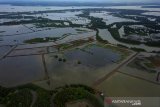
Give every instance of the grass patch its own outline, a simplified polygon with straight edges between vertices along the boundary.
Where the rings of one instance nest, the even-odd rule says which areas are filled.
[[[77,64],[81,64],[81,61],[77,61]]]
[[[98,44],[99,46],[110,49],[114,52],[117,53],[119,53],[121,56],[120,60],[118,62],[122,61],[123,60],[128,56],[132,53],[131,52],[125,48],[122,47],[122,48],[115,46],[110,45],[106,45]]]
[[[149,68],[155,68],[155,66],[151,63],[143,63]]]
[[[74,100],[73,101],[85,98],[86,99],[90,101],[91,103],[97,107],[103,107],[98,105],[100,105],[104,103],[100,103],[100,99],[98,99],[95,95],[96,91],[91,88],[87,86],[81,85],[67,85],[63,87],[56,88],[56,89],[52,91],[48,91],[37,86],[30,84],[22,86],[13,88],[6,88],[0,87],[0,103],[3,104],[8,107],[30,107],[31,104],[33,99],[32,99],[33,97],[31,93],[31,90],[35,92],[36,92],[37,98],[37,99],[33,107],[50,107],[51,101],[52,96],[54,96],[54,100],[53,101],[58,105],[55,107],[65,107],[65,102]]]
[[[67,87],[63,89],[55,94],[54,99],[54,103],[56,106],[57,107],[65,107],[65,104],[68,102],[79,100],[85,99],[89,101],[90,103],[96,107],[104,107],[102,99],[97,98],[93,93],[91,93],[83,88],[84,87]]]
[[[132,50],[138,52],[146,52],[146,50],[141,48],[129,48]]]
[[[25,89],[21,89],[23,90],[18,90],[14,92],[9,93],[7,96],[6,98],[5,96],[5,101],[4,101],[7,107],[30,107],[30,106],[32,102],[32,95],[30,91],[31,90]]]
[[[76,40],[69,43],[61,44],[57,46],[59,50],[60,49],[67,49],[75,47],[82,45],[86,43],[93,42],[95,40],[90,38],[89,40]]]
[[[118,41],[131,44],[137,44],[135,45],[142,44],[138,41],[131,40],[125,39],[120,37],[120,35],[118,31],[118,28],[109,28],[108,31],[110,32],[114,39],[116,39]]]
[[[52,94],[52,92],[51,91],[47,91],[43,89],[39,88],[35,90],[37,92],[38,98],[34,106],[35,107],[50,107],[50,101]]]
[[[38,43],[43,43],[51,41],[57,41],[55,40],[59,39],[59,37],[47,37],[43,38],[36,38],[28,40],[26,40],[23,42],[31,44]]]

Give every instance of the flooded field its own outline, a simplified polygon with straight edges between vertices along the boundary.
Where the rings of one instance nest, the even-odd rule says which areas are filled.
[[[45,74],[41,56],[24,56],[20,57],[8,57],[0,61],[0,85],[6,87],[11,87],[28,83],[35,81],[37,81],[45,78]]]
[[[31,30],[22,25],[14,25],[12,26],[0,26],[0,33],[1,31],[0,35],[2,36],[6,36],[19,34],[33,32]]]
[[[145,44],[137,45],[136,44],[134,45],[125,43],[115,40],[112,36],[108,30],[104,29],[99,29],[99,34],[104,40],[108,40],[110,43],[115,44],[120,44],[126,46],[130,48],[139,48],[147,50],[145,51],[151,52],[157,50],[155,51],[160,51],[160,48],[158,47],[152,47],[144,45]]]
[[[160,96],[159,92],[160,86],[160,78],[159,76],[160,66],[158,58],[160,59],[160,29],[159,8],[149,8],[141,6],[101,6],[97,7],[93,6],[60,6],[62,7],[54,6],[22,6],[0,5],[0,86],[5,87],[13,87],[33,84],[40,87],[48,92],[49,90],[53,91],[59,87],[74,84],[80,84],[92,87],[106,96],[138,96],[147,97]],[[150,57],[146,55],[151,54]]]
[[[48,13],[40,14],[28,15],[26,16],[40,17],[41,17],[53,20],[63,20],[70,21],[74,24],[81,24],[85,25],[90,23],[90,20],[86,19],[88,18],[83,18],[76,16],[83,13],[81,11],[77,11],[73,12],[67,11],[69,12],[55,13]]]
[[[11,52],[8,56],[20,56],[24,55],[22,56],[27,55],[34,55],[47,53],[47,48],[45,47],[43,47],[41,48],[28,49],[24,49],[20,50],[22,49],[18,50],[15,50]]]
[[[114,24],[112,23],[119,22],[135,22],[135,20],[128,19],[116,17],[112,15],[109,15],[112,13],[108,12],[101,12],[97,13],[93,12],[95,13],[90,13],[90,16],[101,18],[103,18],[103,20],[106,24],[107,25]]]
[[[0,40],[0,45],[11,45],[24,44],[26,40],[30,40],[38,38],[48,38],[46,37],[54,38],[58,37],[59,38],[64,38],[70,35],[76,35],[82,33],[87,33],[88,31],[88,33],[92,30],[86,29],[82,29],[82,31],[80,32],[75,29],[77,29],[79,28],[73,28],[67,27],[69,28],[53,28],[48,30],[38,31],[35,32],[31,31],[27,33],[26,32],[25,34],[26,30],[20,27],[20,29],[14,29],[10,31],[10,28],[7,28],[6,31],[4,32],[5,34],[0,37],[2,40],[1,42]],[[16,30],[19,30],[24,33],[18,34],[16,34],[14,35],[14,32],[18,31]],[[13,35],[4,35],[7,34],[6,32],[9,32],[11,34],[13,34]],[[14,28],[14,26],[9,26],[12,28]],[[92,32],[91,36],[93,34]],[[81,29],[80,27],[79,30],[80,29]],[[49,42],[48,40],[47,42]]]
[[[160,85],[153,84],[133,77],[130,77],[130,76],[119,73],[116,73],[116,74],[112,76],[112,77],[105,81],[101,84],[98,86],[98,90],[99,89],[103,92],[104,92],[105,95],[115,97],[121,97],[119,96],[128,97],[128,96],[135,97],[156,97],[160,96],[159,92],[160,88]]]
[[[156,16],[160,16],[160,12],[145,12],[147,13],[143,13],[143,15],[151,15]]]
[[[45,55],[47,70],[49,74],[50,79],[47,81],[50,81],[50,84],[47,89],[54,89],[55,87],[62,86],[66,84],[83,84],[91,86],[94,82],[95,81],[104,75],[108,73],[114,68],[111,68],[117,65],[116,63],[121,57],[121,55],[115,52],[108,48],[104,48],[97,45],[86,45],[88,46],[83,46],[83,47],[70,50],[61,53],[53,54],[47,54]],[[41,82],[34,83],[42,87],[48,86],[46,81],[43,81]],[[96,52],[99,51],[99,53]]]
[[[1,46],[0,49],[0,58],[6,54],[8,52],[9,52],[10,49],[11,51],[12,47],[13,46]]]
[[[60,52],[55,48],[50,46],[44,47],[38,48],[40,47],[34,47],[30,48],[26,47],[17,47],[8,54],[6,58],[2,59],[1,58],[0,64],[1,74],[1,85],[7,87],[15,86],[25,84],[27,83],[36,81],[41,80],[40,82],[35,82],[35,84],[37,84],[42,87],[48,89],[53,89],[60,86],[67,84],[74,84],[78,83],[87,85],[91,86],[96,80],[110,72],[119,62],[120,60],[123,56],[123,52],[116,50],[116,47],[113,51],[112,48],[101,46],[103,45],[93,44],[83,45],[79,47]],[[70,78],[71,75],[75,77],[76,78]],[[50,81],[49,87],[48,85],[47,81]],[[88,77],[84,79],[83,77]],[[11,74],[12,75],[7,75],[7,74]],[[23,81],[21,80],[23,77]]]
[[[119,71],[122,71],[120,72],[125,73],[132,76],[138,77],[151,82],[159,84],[160,82],[156,80],[159,78],[158,77],[158,73],[160,69],[159,70],[160,64],[159,66],[160,59],[158,55],[159,54],[144,53],[140,53],[135,59],[130,62],[125,66],[120,69]]]

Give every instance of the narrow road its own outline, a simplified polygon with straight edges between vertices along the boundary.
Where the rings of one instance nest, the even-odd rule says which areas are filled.
[[[32,90],[30,91],[32,95],[32,102],[30,106],[30,107],[34,107],[35,102],[36,104],[37,98],[37,93],[34,91]]]
[[[50,107],[54,107],[54,94],[53,94],[50,100]]]
[[[23,24],[22,23],[23,26],[34,32],[36,31],[27,26]]]
[[[156,85],[160,85],[160,83],[159,83],[155,81],[156,82],[143,78],[137,76],[131,75],[130,74],[118,71],[120,73],[128,76],[142,80],[152,83]]]
[[[44,54],[42,54],[42,60],[44,67],[45,74],[47,79],[49,79],[49,76],[46,64]]]
[[[17,46],[16,44],[15,46],[14,46],[2,56],[1,55],[0,60],[7,57]]]
[[[42,60],[45,72],[46,78],[45,76],[45,80],[47,80],[47,83],[50,88],[51,84],[50,78],[48,72],[46,63],[44,54],[42,54]]]
[[[110,77],[118,71],[118,69],[119,69],[130,61],[138,55],[140,53],[135,53],[135,54],[125,61],[123,62],[117,67],[109,73],[103,77],[96,81],[95,82],[93,85],[93,87],[95,87],[102,83],[102,82]]]

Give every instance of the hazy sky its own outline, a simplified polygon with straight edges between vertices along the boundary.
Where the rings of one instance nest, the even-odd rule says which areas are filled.
[[[159,2],[160,0],[0,0],[1,1],[73,1],[86,2],[93,2],[91,1],[96,2]]]

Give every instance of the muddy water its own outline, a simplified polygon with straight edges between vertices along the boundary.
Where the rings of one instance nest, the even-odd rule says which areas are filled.
[[[136,48],[140,48],[144,49],[149,52],[156,51],[160,51],[160,48],[156,47],[152,47],[144,45],[145,44],[138,45],[134,45],[121,42],[118,41],[114,39],[110,33],[107,29],[99,29],[99,36],[101,36],[104,40],[108,40],[110,43],[115,44],[120,44],[126,46],[130,48],[132,47],[133,49],[133,47]]]
[[[114,68],[115,65],[114,61],[118,61],[120,57],[120,55],[116,53],[109,49],[107,49],[93,45],[94,46],[89,46],[81,49],[83,49],[84,50],[76,49],[71,50],[60,54],[55,54],[58,55],[59,58],[53,57],[56,55],[54,54],[49,54],[45,55],[46,62],[47,68],[49,75],[50,79],[50,83],[49,86],[46,81],[43,81],[35,83],[36,84],[47,89],[53,89],[60,86],[68,84],[81,84],[90,85],[90,86],[99,78],[103,76],[107,73],[110,72],[110,67]],[[67,62],[59,61],[59,59],[60,58],[63,58],[61,59],[65,58]],[[78,64],[78,61],[82,62],[80,63],[82,64]],[[47,88],[46,88],[47,86],[49,87]]]
[[[33,81],[39,80],[44,78],[45,75],[42,61],[41,56],[25,56],[21,57],[8,57],[0,61],[0,84],[1,86],[10,87],[24,84],[29,83]]]

